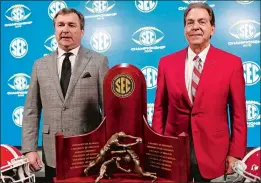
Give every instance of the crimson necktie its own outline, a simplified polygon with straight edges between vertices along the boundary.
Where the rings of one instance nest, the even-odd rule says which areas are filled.
[[[71,63],[69,59],[70,55],[71,55],[73,54],[69,52],[64,54],[65,56],[64,60],[63,61],[61,74],[60,83],[62,91],[64,98],[66,95],[66,94],[70,80],[71,74]]]
[[[194,62],[194,67],[192,75],[192,86],[191,90],[192,94],[192,97],[193,103],[196,95],[196,93],[200,79],[203,67],[202,69],[202,65],[201,60],[199,56],[195,56],[193,60]]]

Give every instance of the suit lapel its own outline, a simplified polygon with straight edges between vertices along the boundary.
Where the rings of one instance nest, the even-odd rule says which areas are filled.
[[[51,60],[47,62],[47,65],[50,72],[52,78],[53,78],[56,89],[59,96],[62,101],[64,101],[64,99],[61,88],[59,79],[58,75],[57,62],[57,51],[56,49],[55,53],[52,54],[52,56]]]
[[[187,53],[188,47],[184,49],[181,53],[180,58],[179,58],[181,62],[180,61],[181,65],[180,63],[180,69],[178,69],[179,74],[177,75],[180,76],[181,76],[180,83],[181,88],[183,96],[188,105],[192,108],[192,104],[189,98],[188,92],[186,87],[185,74],[185,66]]]
[[[198,100],[204,95],[205,88],[207,88],[208,83],[211,82],[211,78],[214,78],[212,77],[215,72],[215,66],[216,62],[215,57],[215,48],[211,45],[206,57],[206,59],[204,65],[204,66],[200,79],[196,94],[194,103],[194,107],[196,105]]]
[[[77,82],[79,78],[89,61],[90,61],[91,57],[86,56],[86,50],[85,50],[81,47],[80,46],[79,52],[76,58],[75,63],[72,74],[70,80],[70,81],[67,92],[65,99],[65,103],[66,101],[70,95]]]

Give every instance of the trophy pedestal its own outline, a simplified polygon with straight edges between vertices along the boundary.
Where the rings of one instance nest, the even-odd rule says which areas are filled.
[[[112,179],[102,179],[98,182],[150,182],[153,180],[150,178],[146,178],[142,177],[137,174],[133,173],[115,173]],[[54,178],[54,181],[55,183],[64,182],[62,183],[67,182],[93,182],[91,183],[95,182],[97,175],[92,175],[94,176],[83,177],[79,177],[69,178],[61,180],[56,180],[58,179]],[[173,182],[173,181],[165,179],[158,177],[156,181],[154,182]]]
[[[85,168],[88,167],[90,162],[100,157],[100,151],[111,137],[116,133],[123,132],[128,135],[141,138],[143,143],[138,144],[130,149],[134,152],[131,156],[132,162],[136,162],[136,165],[145,172],[156,172],[158,178],[155,182],[188,182],[190,173],[190,147],[189,136],[184,132],[175,137],[158,134],[152,130],[147,121],[147,111],[146,82],[143,73],[134,66],[126,64],[122,64],[113,67],[108,72],[104,80],[104,118],[100,125],[94,130],[86,134],[66,137],[61,133],[56,133],[56,176],[53,182],[94,182],[99,175],[99,166],[96,170],[95,175],[86,177],[84,173]],[[152,182],[151,178],[140,176],[134,173],[125,173],[117,172],[112,179],[103,179],[99,182]],[[131,143],[131,139],[126,139],[125,145]],[[125,165],[122,161],[120,164]]]

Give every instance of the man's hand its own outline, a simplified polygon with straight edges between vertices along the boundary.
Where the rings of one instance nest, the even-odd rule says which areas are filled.
[[[30,169],[35,172],[35,171],[39,171],[42,167],[43,166],[40,158],[37,152],[31,151],[33,152],[29,152],[24,155],[28,158],[29,162]]]
[[[142,139],[141,138],[137,138],[136,141],[136,142],[141,143],[142,143]]]
[[[238,161],[238,159],[234,157],[230,156],[227,156],[226,161],[226,170],[225,174],[233,174],[234,172],[232,168],[232,166],[236,163],[234,162]]]

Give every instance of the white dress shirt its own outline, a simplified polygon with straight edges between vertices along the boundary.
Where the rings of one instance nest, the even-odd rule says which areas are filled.
[[[61,77],[61,73],[63,61],[65,57],[64,53],[66,53],[65,51],[58,47],[57,65],[59,79],[59,81]],[[75,62],[80,46],[77,47],[73,49],[74,50],[68,51],[72,53],[72,55],[70,55],[69,59],[71,63],[71,71],[73,71],[74,66]]]
[[[191,48],[189,46],[188,49],[185,65],[185,80],[186,86],[190,100],[193,104],[192,97],[192,88],[191,90],[192,84],[192,77],[194,65],[194,61],[193,60],[194,58],[197,54],[193,52]],[[203,51],[198,54],[202,62],[201,61],[202,67],[202,72],[203,72],[205,60],[210,47],[210,43]]]

